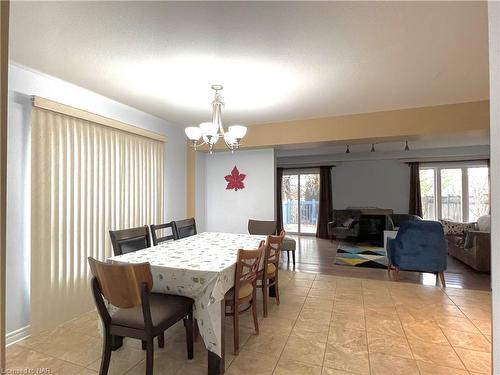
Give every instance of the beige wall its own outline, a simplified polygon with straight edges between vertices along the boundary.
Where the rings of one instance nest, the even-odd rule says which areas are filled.
[[[249,127],[247,134],[242,144],[242,148],[263,148],[287,145],[294,145],[325,142],[353,142],[368,143],[386,140],[402,140],[423,137],[428,137],[488,130],[489,126],[489,100],[455,104],[368,113],[313,119],[309,119],[267,124],[256,124]],[[194,216],[195,208],[195,158],[189,155],[195,153],[191,148],[188,152],[187,175],[187,211],[189,216]],[[220,149],[224,148],[223,142],[219,142],[216,148]]]

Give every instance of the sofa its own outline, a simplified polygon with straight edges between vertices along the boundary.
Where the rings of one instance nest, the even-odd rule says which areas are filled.
[[[404,223],[410,221],[418,221],[423,219],[419,216],[410,214],[393,214],[390,216],[392,228],[392,230],[399,228]]]
[[[491,269],[491,237],[489,225],[484,225],[476,223],[470,223],[466,224],[458,223],[442,220],[442,222],[448,244],[448,254],[454,258],[464,263],[479,272],[489,273]]]

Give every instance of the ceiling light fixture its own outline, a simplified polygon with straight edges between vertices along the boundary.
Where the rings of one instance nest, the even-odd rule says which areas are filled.
[[[405,142],[405,148],[404,149],[405,151],[409,151],[410,150],[407,139]]]
[[[374,143],[371,144],[371,148],[370,152],[375,152],[375,150]]]
[[[193,148],[196,150],[199,146],[208,145],[210,154],[213,154],[213,147],[218,141],[222,137],[226,145],[232,152],[240,147],[240,143],[246,134],[247,128],[241,125],[233,125],[229,126],[227,131],[224,130],[222,119],[222,109],[224,105],[219,91],[223,89],[223,85],[212,85],[211,87],[215,92],[215,96],[212,105],[212,122],[203,122],[198,127],[194,126],[185,128],[185,134],[192,143]],[[198,142],[202,139],[201,143]]]
[[[351,154],[350,153],[349,145],[347,145],[345,153],[347,154]]]

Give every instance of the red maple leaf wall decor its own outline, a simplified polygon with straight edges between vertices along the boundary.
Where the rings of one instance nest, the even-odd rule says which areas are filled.
[[[227,182],[226,190],[233,190],[237,191],[245,188],[243,181],[245,179],[246,175],[239,172],[239,171],[235,165],[231,172],[231,174],[227,175],[224,177]]]

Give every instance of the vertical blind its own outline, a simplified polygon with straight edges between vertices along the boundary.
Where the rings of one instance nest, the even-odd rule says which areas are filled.
[[[112,254],[108,231],[159,222],[163,218],[164,164],[164,142],[131,133],[45,109],[33,107],[32,136],[32,179],[31,188],[32,194],[31,295],[32,329],[34,333],[54,327],[94,308],[89,286],[90,271],[86,260],[90,256],[103,261]]]

